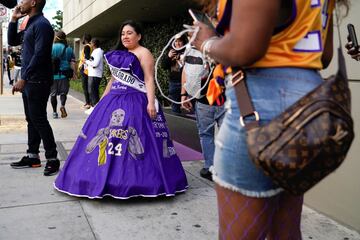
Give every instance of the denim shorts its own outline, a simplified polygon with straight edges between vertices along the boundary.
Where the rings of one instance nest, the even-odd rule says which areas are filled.
[[[226,113],[215,142],[216,146],[214,158],[213,177],[214,181],[221,186],[251,197],[270,197],[275,195],[283,190],[275,185],[270,178],[263,173],[261,169],[257,168],[249,157],[247,149],[246,136],[246,131],[239,123],[240,112],[238,106],[234,89],[230,80],[231,76],[226,76],[226,104],[225,102]],[[307,93],[323,82],[323,80],[317,70],[294,68],[265,68],[263,69],[251,69],[246,71],[246,82],[255,110],[259,113],[261,125],[266,124]]]

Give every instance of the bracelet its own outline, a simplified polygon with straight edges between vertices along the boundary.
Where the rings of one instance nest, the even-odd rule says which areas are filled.
[[[216,36],[210,37],[212,38],[207,39],[202,43],[201,48],[202,55],[204,56],[205,60],[209,61],[211,63],[215,62],[209,55],[211,51],[211,48],[214,42],[215,41],[219,39],[220,38]]]
[[[184,93],[180,94],[180,96],[188,96],[188,94],[187,93]]]
[[[213,36],[203,41],[202,45],[201,43],[200,51],[203,52],[206,44],[207,44],[208,41],[213,40],[211,41],[216,40],[217,40],[220,38],[217,36]]]
[[[203,52],[204,47],[207,42],[209,39],[205,39],[207,40],[204,40],[202,44],[201,43],[200,52]]]

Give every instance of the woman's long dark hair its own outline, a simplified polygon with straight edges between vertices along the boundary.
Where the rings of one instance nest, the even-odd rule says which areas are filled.
[[[123,28],[128,25],[132,27],[136,33],[141,35],[141,40],[140,38],[139,44],[142,45],[142,43],[143,37],[141,24],[133,20],[127,20],[122,23],[122,24],[119,31],[118,38],[116,45],[113,48],[113,50],[127,50],[127,48],[122,44],[121,37]]]

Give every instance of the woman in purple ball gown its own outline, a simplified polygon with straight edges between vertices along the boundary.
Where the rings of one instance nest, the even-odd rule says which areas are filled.
[[[75,196],[93,198],[101,198],[107,195],[117,198],[124,199],[137,196],[154,197],[161,195],[172,196],[187,189],[188,185],[183,168],[170,139],[164,116],[161,109],[156,108],[154,77],[154,60],[150,51],[140,45],[141,37],[141,31],[138,24],[133,21],[125,21],[120,29],[119,41],[115,50],[105,54],[105,58],[110,69],[112,77],[107,86],[104,95],[87,120],[64,166],[54,184],[56,190]]]

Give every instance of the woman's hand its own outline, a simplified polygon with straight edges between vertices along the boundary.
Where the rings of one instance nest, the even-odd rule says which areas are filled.
[[[147,107],[147,111],[150,117],[150,118],[154,120],[155,119],[157,114],[156,110],[155,105],[154,103],[148,103]]]
[[[172,59],[173,58],[176,56],[176,51],[173,49],[171,49],[168,54],[168,57]]]
[[[181,101],[182,103],[181,106],[185,111],[190,112],[192,110],[193,106],[191,102],[191,101],[184,102],[184,100],[185,101],[189,98],[186,96],[181,96]]]
[[[11,20],[12,22],[16,22],[19,19],[27,15],[28,14],[25,14],[21,12],[21,8],[19,4],[18,6],[15,7],[12,13]]]
[[[193,43],[193,44],[198,50],[202,51],[201,47],[204,41],[214,36],[216,36],[216,32],[211,28],[207,25],[201,22],[194,22],[194,26],[197,27],[199,27],[199,30]]]
[[[354,48],[352,42],[347,42],[345,46],[348,51],[347,52],[351,57],[357,61],[359,61],[360,59],[360,54],[359,49]]]

